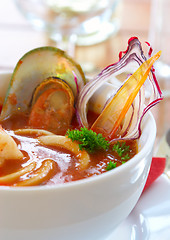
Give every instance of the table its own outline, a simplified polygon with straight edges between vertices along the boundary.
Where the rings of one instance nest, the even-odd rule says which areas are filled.
[[[100,69],[118,60],[118,53],[122,50],[126,50],[128,39],[132,36],[138,36],[143,45],[148,40],[148,36],[150,17],[150,9],[151,5],[150,0],[124,0],[122,5],[121,26],[119,33],[102,43],[89,47],[76,47],[76,58],[78,62],[81,62],[82,56],[84,61],[89,62],[94,62],[96,66]],[[43,33],[35,31],[18,10],[12,0],[8,0],[4,1],[1,1],[0,6],[0,71],[11,71],[20,57],[28,51],[34,48],[46,45],[54,45]],[[156,119],[157,127],[157,139],[168,129],[170,120],[170,113],[169,109],[170,103],[170,99],[166,97],[160,104],[155,107],[152,111]]]

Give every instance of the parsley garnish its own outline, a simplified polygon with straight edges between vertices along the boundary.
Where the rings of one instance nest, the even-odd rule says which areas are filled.
[[[127,154],[123,157],[121,157],[121,160],[128,160],[130,158],[128,154]]]
[[[110,162],[107,164],[106,169],[108,171],[113,169],[116,168],[116,164],[118,163],[114,162],[113,163],[110,159]]]
[[[114,144],[112,149],[114,149],[112,150],[117,152],[117,153],[121,158],[121,160],[128,160],[130,158],[128,153],[126,153],[130,151],[129,146],[127,146],[125,142],[121,143],[119,141],[115,144]]]
[[[109,142],[101,135],[103,134],[98,134],[92,131],[93,130],[88,130],[88,129],[84,127],[79,130],[68,130],[66,134],[72,141],[77,141],[80,143],[79,146],[80,150],[84,149],[91,153],[92,153],[97,150],[102,149],[107,150],[109,147]]]

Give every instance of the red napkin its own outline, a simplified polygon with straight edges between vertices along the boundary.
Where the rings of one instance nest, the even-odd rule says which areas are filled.
[[[148,177],[143,191],[149,187],[160,175],[164,172],[166,163],[166,158],[157,157],[153,157],[152,160],[150,169]]]

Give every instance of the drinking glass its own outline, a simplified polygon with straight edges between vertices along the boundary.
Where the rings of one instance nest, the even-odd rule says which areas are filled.
[[[157,129],[157,130],[159,137],[164,136],[165,136],[170,127],[170,29],[169,25],[170,21],[170,0],[152,0],[151,5],[151,17],[149,35],[149,41],[155,52],[159,51],[160,50],[162,51],[160,59],[154,64],[156,71],[156,75],[161,87],[163,93],[164,99],[160,103],[158,107],[158,111],[156,115],[156,118],[158,122],[158,125],[162,127]],[[162,141],[163,137],[162,139],[161,137],[160,142]]]
[[[74,49],[75,45],[79,45],[84,46],[95,44],[101,42],[105,40],[110,36],[116,33],[120,26],[120,22],[119,13],[121,6],[121,0],[15,0],[17,5],[20,10],[24,15],[32,24],[36,29],[41,30],[47,32],[50,38],[56,41],[58,47],[63,49],[67,51],[70,55],[74,56]]]
[[[151,17],[149,35],[149,40],[155,52],[160,50],[162,51],[160,59],[155,64],[157,75],[162,86],[164,95],[166,97],[170,97],[170,43],[170,29],[169,25],[170,21],[170,0],[152,0],[151,5]]]

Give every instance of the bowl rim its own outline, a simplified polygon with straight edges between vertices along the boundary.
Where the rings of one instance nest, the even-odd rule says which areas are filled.
[[[78,187],[82,185],[84,185],[101,181],[104,179],[109,178],[110,176],[118,174],[126,168],[129,168],[136,163],[145,156],[148,151],[153,147],[156,136],[156,123],[154,118],[151,112],[148,112],[146,116],[142,120],[142,125],[145,124],[149,124],[152,126],[149,130],[149,133],[146,141],[144,145],[145,147],[146,148],[142,147],[142,148],[135,156],[124,164],[118,167],[113,170],[97,175],[78,180],[70,182],[58,184],[50,185],[35,186],[23,187],[4,186],[0,186],[0,193],[1,191],[10,192],[22,192],[20,191],[27,192],[42,191],[46,191],[71,188]],[[0,76],[3,75],[10,74],[10,72],[2,72],[1,71]]]

